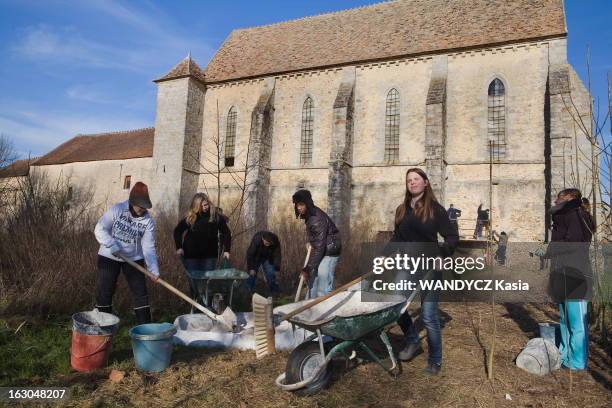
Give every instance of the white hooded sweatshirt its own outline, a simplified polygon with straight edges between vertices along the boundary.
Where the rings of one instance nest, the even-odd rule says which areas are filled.
[[[155,275],[159,277],[159,269],[155,246],[155,225],[153,220],[147,212],[141,217],[134,217],[130,211],[128,200],[115,205],[104,213],[97,223],[94,231],[96,239],[100,244],[99,255],[118,261],[123,261],[111,254],[119,251],[128,258],[135,261],[144,259],[148,270]]]

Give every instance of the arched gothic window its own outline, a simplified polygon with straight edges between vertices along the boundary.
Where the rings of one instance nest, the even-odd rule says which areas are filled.
[[[237,117],[237,113],[235,107],[231,107],[228,113],[227,120],[226,128],[225,149],[225,167],[234,167],[235,151],[236,129]]]
[[[506,148],[506,144],[505,99],[505,87],[503,83],[500,79],[496,78],[489,84],[488,91],[488,113],[487,130],[488,140],[487,140],[489,152],[493,160],[498,160],[505,156]]]
[[[394,88],[388,92],[386,99],[385,130],[385,143],[384,160],[388,163],[393,163],[399,161],[399,145],[400,123],[400,101],[399,92]]]
[[[302,113],[301,138],[300,151],[300,166],[312,165],[313,143],[313,139],[314,117],[313,113],[314,105],[311,98],[307,97],[303,104]]]

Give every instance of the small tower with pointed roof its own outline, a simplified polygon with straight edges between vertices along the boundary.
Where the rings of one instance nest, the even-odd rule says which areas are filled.
[[[164,75],[154,81],[158,86],[152,173],[153,187],[151,194],[156,209],[163,210],[172,215],[178,215],[184,212],[192,195],[196,193],[198,184],[198,163],[202,140],[203,112],[206,88],[204,74],[190,54]]]

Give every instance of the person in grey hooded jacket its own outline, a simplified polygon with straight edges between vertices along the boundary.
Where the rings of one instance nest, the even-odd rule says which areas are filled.
[[[333,287],[333,280],[334,272],[338,262],[341,250],[341,241],[340,232],[332,220],[326,213],[314,204],[311,194],[308,190],[301,189],[292,196],[296,218],[300,218],[305,221],[311,253],[307,265],[303,269],[301,274],[309,284],[308,298],[313,298],[322,296],[331,291]]]
[[[153,275],[159,278],[159,269],[155,246],[155,225],[147,210],[152,207],[147,186],[141,182],[137,182],[130,192],[129,200],[116,204],[103,214],[97,223],[94,231],[96,239],[100,244],[98,255],[98,281],[96,295],[96,308],[102,312],[112,313],[112,300],[119,274],[123,273],[132,294],[133,301],[137,324],[143,324],[151,322],[151,315],[145,276],[118,256],[120,254],[142,266],[146,266]]]

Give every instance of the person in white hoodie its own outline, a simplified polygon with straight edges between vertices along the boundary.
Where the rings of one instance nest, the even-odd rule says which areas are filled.
[[[119,274],[123,273],[132,294],[137,324],[151,323],[151,315],[145,276],[116,255],[120,253],[124,256],[147,268],[154,275],[159,278],[159,269],[155,246],[155,225],[147,210],[152,207],[147,186],[141,182],[137,182],[130,192],[129,200],[118,203],[104,213],[97,223],[95,229],[95,236],[100,245],[97,262],[98,270],[98,281],[96,293],[96,308],[102,312],[112,313],[112,299]]]

